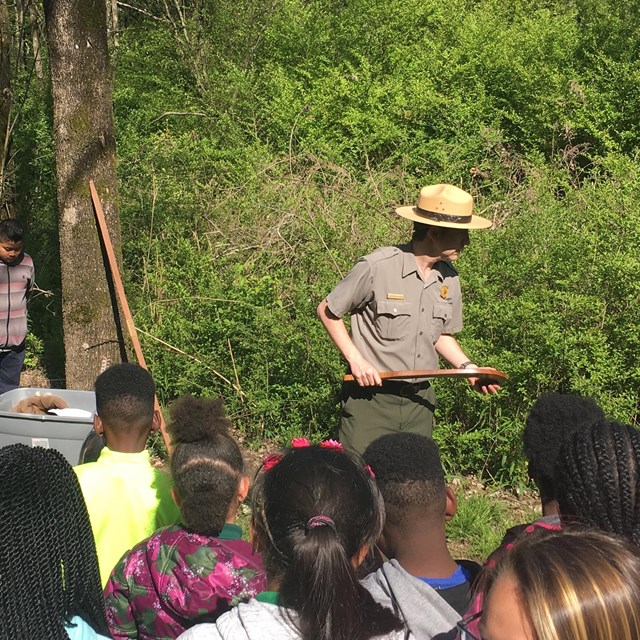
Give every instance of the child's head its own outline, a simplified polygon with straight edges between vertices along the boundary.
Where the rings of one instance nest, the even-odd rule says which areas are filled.
[[[560,511],[563,521],[569,522],[576,519],[602,531],[619,535],[640,547],[640,431],[632,427],[603,420],[574,433],[562,446],[556,469],[556,482]]]
[[[565,531],[555,533],[546,532],[522,538],[490,574],[481,625],[482,636],[496,640],[588,640],[609,638],[619,640],[635,640],[640,637],[640,561],[636,548],[625,542],[596,531]]]
[[[1,531],[0,573],[2,585],[0,589],[0,626],[2,636],[9,638],[48,638],[69,640],[63,624],[77,614],[100,633],[108,636],[97,557],[87,510],[75,473],[61,454],[54,449],[32,448],[18,444],[0,449],[0,523]]]
[[[101,434],[103,430],[107,446],[112,447],[119,441],[132,439],[144,443],[149,432],[158,426],[154,421],[154,408],[155,386],[151,375],[143,368],[135,364],[125,363],[111,366],[98,376],[95,383],[96,409],[97,416],[96,429]]]
[[[539,397],[533,405],[527,418],[523,436],[524,452],[529,464],[529,474],[539,488],[543,503],[549,503],[556,499],[556,488],[554,479],[555,467],[561,445],[574,431],[582,429],[605,417],[603,411],[592,399],[573,394],[548,393]]]
[[[370,474],[354,457],[337,449],[318,446],[305,446],[290,450],[282,459],[259,476],[253,494],[253,529],[258,548],[262,552],[270,584],[276,583],[280,594],[280,604],[297,612],[297,624],[304,640],[358,640],[389,632],[399,625],[393,613],[378,606],[356,578],[356,568],[379,536],[383,526],[384,508],[381,497]]]
[[[365,461],[373,470],[377,484],[384,499],[387,523],[396,527],[411,528],[417,522],[422,523],[425,519],[444,522],[447,495],[445,478],[437,446],[432,439],[413,433],[396,433],[380,437],[369,445],[363,455]]]
[[[0,221],[0,261],[9,264],[13,264],[22,255],[24,244],[24,230],[22,225],[17,219],[5,219]]]
[[[168,428],[173,446],[170,463],[176,501],[179,505],[183,523],[189,529],[205,535],[217,535],[226,522],[233,522],[238,505],[246,496],[248,489],[248,480],[243,472],[243,459],[238,445],[229,432],[229,423],[221,400],[201,399],[187,396],[177,400],[171,407],[171,418]]]

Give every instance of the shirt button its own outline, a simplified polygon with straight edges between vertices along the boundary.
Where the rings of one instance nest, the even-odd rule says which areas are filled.
[[[421,331],[420,330],[419,335],[423,335],[423,331]]]
[[[416,357],[419,359],[421,357],[420,353],[419,355],[418,353]]]
[[[424,312],[426,310],[423,308],[422,307],[421,312]]]
[[[393,311],[395,313],[397,313],[397,308],[394,308]]]

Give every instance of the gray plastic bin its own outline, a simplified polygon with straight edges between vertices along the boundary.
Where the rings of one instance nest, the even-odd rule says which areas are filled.
[[[24,387],[12,390],[0,395],[0,447],[17,443],[55,449],[61,452],[71,465],[78,465],[80,450],[85,439],[93,427],[93,417],[73,417],[50,415],[36,415],[16,413],[10,410],[22,400],[33,395],[56,395],[65,400],[70,408],[83,409],[95,413],[95,395],[93,391],[56,389],[28,388]]]

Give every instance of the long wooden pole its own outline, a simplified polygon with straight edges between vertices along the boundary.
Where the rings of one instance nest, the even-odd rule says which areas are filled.
[[[93,180],[89,180],[89,185],[99,231],[107,256],[116,291],[137,361],[140,366],[147,370],[146,363],[125,292],[113,246],[110,237],[100,199],[94,184]],[[166,446],[170,451],[170,439],[158,400],[156,395],[154,401],[155,410],[158,412],[160,420],[160,429]]]
[[[494,368],[486,367],[480,367],[476,368],[454,369],[415,370],[395,371],[387,371],[379,372],[381,380],[424,378],[437,378],[441,377],[460,378],[480,378],[484,380],[490,379],[494,379],[498,384],[502,381],[508,379],[508,375]],[[354,381],[354,376],[351,374],[345,374],[343,378],[345,382],[350,381]]]

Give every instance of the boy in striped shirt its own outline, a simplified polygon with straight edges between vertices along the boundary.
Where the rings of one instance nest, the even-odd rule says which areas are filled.
[[[34,282],[35,273],[32,258],[24,252],[24,230],[22,224],[16,219],[0,220],[0,394],[18,387],[25,354],[25,344],[27,332],[27,301]]]

